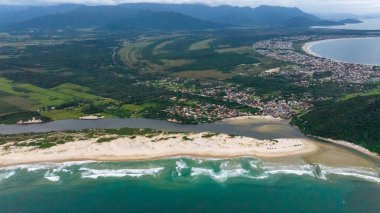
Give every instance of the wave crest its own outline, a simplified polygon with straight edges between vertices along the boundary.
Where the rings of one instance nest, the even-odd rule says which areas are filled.
[[[110,177],[117,177],[119,178],[128,176],[131,177],[139,177],[147,175],[155,175],[157,174],[165,168],[163,167],[158,167],[160,168],[140,169],[123,169],[115,170],[105,169],[101,170],[85,168],[81,168],[78,170],[83,171],[81,175],[83,177],[81,178],[86,178],[97,179],[101,177],[105,178]]]

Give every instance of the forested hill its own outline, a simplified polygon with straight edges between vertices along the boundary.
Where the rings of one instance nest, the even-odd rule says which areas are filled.
[[[60,5],[48,7],[41,7],[19,8],[15,7],[7,8],[3,7],[4,13],[0,14],[0,24],[2,31],[52,30],[75,29],[79,28],[112,30],[114,29],[118,31],[136,29],[143,30],[160,29],[164,30],[171,29],[196,29],[217,28],[229,26],[239,27],[243,26],[258,27],[307,27],[315,25],[336,25],[343,24],[343,22],[329,21],[323,20],[316,16],[304,12],[297,8],[269,6],[262,6],[255,8],[247,7],[219,6],[215,7],[198,4],[158,4],[141,3],[137,4],[124,4],[111,6],[107,5],[95,6],[73,5]]]
[[[306,114],[293,119],[294,124],[298,126],[302,131],[308,134],[335,139],[348,141],[362,146],[374,152],[380,153],[380,95],[375,96],[360,96],[336,102],[330,102],[317,106]]]
[[[130,17],[114,21],[98,29],[104,31],[114,31],[137,30],[184,30],[188,29],[191,30],[195,30],[211,28],[217,28],[226,26],[228,25],[219,24],[211,22],[198,19],[185,15],[179,13],[171,12],[143,12],[136,16]]]
[[[223,27],[224,25],[201,20],[185,15],[179,13],[167,12],[143,11],[125,8],[109,6],[101,6],[97,7],[87,7],[78,9],[69,13],[60,13],[36,18],[16,24],[11,25],[5,28],[11,30],[50,30],[69,29],[88,28],[101,29],[109,31],[134,30],[150,30],[154,29],[171,30],[199,29],[216,28]]]

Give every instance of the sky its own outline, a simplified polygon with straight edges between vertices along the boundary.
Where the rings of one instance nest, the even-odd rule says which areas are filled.
[[[25,5],[23,4],[31,5],[35,4],[39,5],[44,4],[71,3],[89,4],[93,5],[104,4],[116,4],[134,2],[146,2],[169,3],[205,3],[211,5],[217,5],[224,4],[240,6],[249,6],[253,7],[265,4],[266,5],[272,5],[294,7],[298,7],[307,12],[318,13],[344,13],[365,14],[380,13],[380,0],[0,0],[0,4],[18,4]]]

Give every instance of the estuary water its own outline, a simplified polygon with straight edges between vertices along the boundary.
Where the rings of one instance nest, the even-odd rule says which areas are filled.
[[[314,42],[307,44],[308,47],[306,48],[308,52],[316,56],[327,58],[337,61],[356,64],[371,65],[380,65],[380,37],[368,37],[366,38],[354,38],[334,39]]]
[[[0,134],[13,134],[37,132],[63,131],[87,129],[102,129],[106,128],[110,129],[115,128],[150,128],[164,131],[179,132],[214,132],[230,134],[257,138],[258,139],[294,138],[304,137],[302,133],[290,125],[287,120],[277,119],[273,119],[257,116],[258,117],[253,117],[238,119],[230,119],[214,123],[191,125],[180,124],[166,121],[140,118],[128,118],[124,119],[120,118],[114,118],[94,120],[75,120],[75,119],[55,121],[41,124],[21,125],[0,125]]]

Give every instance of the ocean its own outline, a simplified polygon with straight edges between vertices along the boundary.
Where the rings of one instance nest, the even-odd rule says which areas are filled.
[[[349,24],[333,26],[317,26],[311,28],[319,28],[332,29],[351,30],[380,30],[380,18],[368,18],[364,19],[361,19],[362,23],[353,24]]]
[[[334,60],[343,62],[368,65],[380,65],[380,37],[370,37],[366,38],[355,38],[337,39],[327,40],[319,42],[316,42],[309,47],[309,50],[313,53],[322,57],[328,58]]]
[[[252,158],[226,159],[169,158],[167,159],[131,162],[97,162],[93,161],[58,163],[45,163],[8,167],[0,169],[0,212],[366,212],[380,212],[380,183],[379,170],[367,168],[343,167],[330,167],[319,164],[309,164],[305,162],[285,163],[274,162]]]

